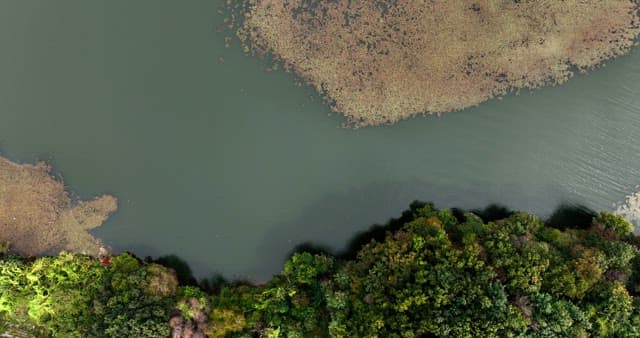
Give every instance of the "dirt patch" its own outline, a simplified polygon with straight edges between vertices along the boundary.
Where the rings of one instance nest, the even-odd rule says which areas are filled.
[[[354,127],[390,123],[421,113],[437,113],[459,110],[520,88],[531,88],[562,83],[572,76],[575,70],[584,71],[595,67],[607,59],[628,53],[640,31],[640,20],[637,1],[623,0],[472,0],[449,1],[383,0],[368,1],[336,0],[245,0],[242,12],[244,18],[238,30],[238,37],[246,44],[245,50],[262,55],[270,55],[322,93],[335,111],[344,113]]]
[[[27,256],[35,256],[55,253],[64,250],[94,255],[99,255],[102,246],[100,242],[86,231],[102,224],[110,214],[117,209],[117,201],[115,197],[104,195],[89,201],[73,201],[65,190],[63,182],[52,177],[50,173],[50,167],[43,162],[35,165],[14,163],[0,156],[0,243],[8,243],[11,252]]]

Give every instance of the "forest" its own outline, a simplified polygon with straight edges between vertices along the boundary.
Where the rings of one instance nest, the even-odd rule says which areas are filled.
[[[454,209],[436,209],[432,204],[414,203],[401,217],[356,236],[347,250],[341,253],[330,253],[309,245],[299,246],[285,263],[282,272],[264,284],[213,279],[196,282],[186,265],[174,256],[142,260],[127,253],[99,258],[65,252],[53,257],[29,258],[12,255],[8,246],[2,247],[0,261],[0,332],[9,337],[313,337],[627,337],[640,336],[640,238],[634,235],[632,225],[621,217],[607,212],[595,213],[579,208],[564,208],[545,221],[529,213],[508,211],[497,207],[471,212]]]

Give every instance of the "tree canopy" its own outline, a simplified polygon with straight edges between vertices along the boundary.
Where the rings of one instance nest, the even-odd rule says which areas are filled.
[[[435,208],[428,204],[413,209],[402,226],[390,228],[385,237],[364,242],[354,255],[333,255],[326,253],[296,252],[285,264],[282,273],[262,285],[222,282],[215,288],[186,285],[180,286],[173,270],[150,262],[143,262],[128,254],[101,259],[67,253],[31,260],[4,254],[0,261],[0,331],[40,336],[71,337],[166,337],[172,333],[176,337],[271,337],[585,337],[591,336],[618,337],[640,336],[640,239],[633,234],[631,225],[621,217],[608,213],[595,214],[589,225],[557,226],[528,213],[505,213],[506,218],[488,221],[470,212]]]

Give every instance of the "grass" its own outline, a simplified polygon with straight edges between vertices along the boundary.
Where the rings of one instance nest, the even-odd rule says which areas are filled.
[[[313,86],[326,98],[333,110],[344,114],[355,127],[391,123],[422,113],[440,113],[463,109],[520,88],[533,88],[564,83],[577,71],[586,71],[598,66],[605,60],[628,53],[640,31],[640,20],[637,1],[623,0],[494,0],[426,1],[404,0],[351,1],[345,0],[244,0],[243,19],[237,34],[245,44],[245,49],[262,56],[270,56]]]

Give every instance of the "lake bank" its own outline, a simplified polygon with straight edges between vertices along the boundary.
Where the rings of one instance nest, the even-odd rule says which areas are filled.
[[[290,248],[308,240],[340,251],[351,235],[401,213],[413,199],[433,201],[438,207],[455,206],[473,210],[494,202],[547,217],[563,201],[582,204],[596,210],[607,210],[636,191],[640,174],[640,52],[635,48],[629,56],[613,60],[605,67],[586,76],[579,75],[562,86],[510,95],[461,112],[412,119],[387,127],[352,129],[339,128],[345,119],[329,112],[312,88],[293,86],[294,76],[281,72],[265,72],[267,63],[244,55],[236,42],[229,49],[215,29],[225,23],[215,12],[226,1],[113,0],[106,3],[38,0],[30,1],[9,0],[0,2],[0,74],[0,149],[12,160],[29,163],[45,160],[61,173],[68,188],[84,201],[108,191],[119,198],[118,211],[91,233],[118,252],[130,251],[141,257],[175,253],[189,263],[198,278],[222,272],[227,278],[264,280],[279,272]]]
[[[32,260],[0,254],[0,316],[0,334],[45,336],[156,337],[192,338],[207,336],[217,338],[236,335],[273,337],[474,336],[634,336],[638,334],[640,315],[637,299],[640,288],[640,238],[632,233],[633,226],[620,217],[607,212],[598,213],[576,207],[578,219],[565,211],[563,217],[543,221],[533,214],[492,207],[476,214],[454,209],[435,209],[433,205],[414,203],[403,216],[384,227],[356,237],[353,253],[347,257],[333,255],[320,251],[297,251],[286,261],[280,273],[261,284],[217,278],[198,283],[148,260],[142,261],[126,253],[101,259],[68,253]]]

